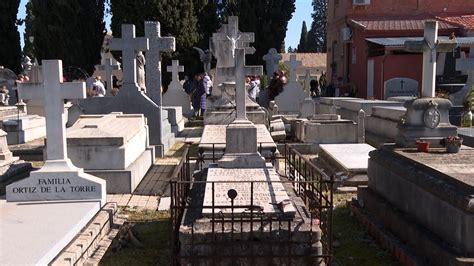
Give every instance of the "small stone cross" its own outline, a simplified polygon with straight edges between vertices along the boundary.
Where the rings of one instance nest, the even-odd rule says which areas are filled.
[[[278,64],[282,57],[277,51],[275,48],[270,48],[268,52],[268,53],[263,56],[263,60],[266,61],[266,70],[268,82],[270,82],[272,78],[273,73],[277,71],[278,69]]]
[[[63,160],[67,159],[66,132],[65,126],[66,122],[64,111],[64,99],[82,99],[86,98],[86,87],[84,82],[71,82],[63,83],[62,80],[63,75],[62,70],[62,60],[42,60],[43,78],[43,83],[18,83],[18,89],[19,99],[28,100],[43,99],[45,106],[47,143],[48,141],[46,153],[47,155],[47,160]]]
[[[109,46],[111,51],[118,50],[122,51],[123,80],[123,84],[132,84],[138,89],[137,79],[136,74],[136,53],[139,51],[147,51],[149,48],[149,43],[148,38],[142,37],[135,38],[135,25],[131,24],[122,24],[121,28],[122,32],[122,38],[111,38],[109,41]]]
[[[149,43],[150,45],[149,50],[146,54],[147,63],[145,67],[146,67],[146,80],[147,94],[157,105],[161,106],[162,104],[161,87],[162,83],[161,78],[162,74],[161,69],[161,52],[171,52],[175,51],[176,47],[176,42],[174,37],[161,37],[161,33],[160,24],[158,21],[145,21],[145,37],[149,39]]]
[[[172,64],[171,66],[167,66],[167,72],[171,72],[172,74],[172,82],[179,82],[179,74],[180,72],[184,72],[184,66],[180,65],[179,64],[179,60],[172,60]]]
[[[285,61],[285,65],[286,63],[290,68],[290,75],[289,82],[297,82],[297,67],[302,65],[302,61],[300,61],[296,60],[296,54],[292,54],[290,55],[290,59],[289,61]]]
[[[115,70],[119,70],[119,65],[113,64],[113,60],[110,58],[109,58],[105,60],[105,64],[103,65],[97,65],[94,67],[98,70],[105,71],[105,76],[107,84],[107,89],[111,91],[113,86],[112,84],[113,82],[113,71]]]
[[[236,103],[236,120],[248,120],[246,114],[246,103],[247,91],[245,87],[245,82],[246,76],[252,75],[253,76],[259,76],[263,74],[263,66],[245,66],[245,53],[244,49],[235,49],[235,77],[236,95],[235,99]]]
[[[312,79],[317,79],[317,76],[312,76],[311,74],[311,70],[310,68],[306,68],[305,73],[305,75],[303,79],[299,79],[304,81],[304,86],[306,97],[307,98],[311,98],[311,96],[310,83]]]

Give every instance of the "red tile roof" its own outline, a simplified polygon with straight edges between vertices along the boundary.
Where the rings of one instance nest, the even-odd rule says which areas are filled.
[[[361,27],[366,30],[371,31],[393,31],[416,30],[424,30],[424,22],[428,20],[433,19],[428,16],[414,16],[412,17],[404,17],[392,18],[376,17],[372,18],[368,17],[360,18],[350,18],[348,23]],[[458,28],[458,26],[447,21],[439,21],[438,26],[439,29],[453,29]]]
[[[474,30],[474,14],[466,14],[462,15],[440,15],[435,17],[441,21],[445,21],[452,24],[458,25],[468,30]]]

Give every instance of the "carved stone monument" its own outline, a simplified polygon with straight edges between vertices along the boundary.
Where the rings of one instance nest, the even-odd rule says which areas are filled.
[[[105,204],[106,200],[105,188],[105,181],[94,176],[84,173],[83,169],[78,168],[73,165],[67,155],[64,104],[65,99],[86,98],[85,87],[85,83],[81,82],[74,82],[62,83],[62,61],[58,60],[43,60],[43,70],[44,84],[20,83],[18,87],[19,95],[20,99],[28,99],[43,98],[45,103],[47,139],[48,143],[46,151],[46,160],[44,166],[39,170],[31,173],[29,177],[20,181],[14,183],[7,186],[6,191],[6,195],[7,201],[46,201],[57,200],[66,201],[89,200],[100,201],[101,205]]]
[[[296,54],[290,54],[290,60],[285,62],[290,68],[290,76],[288,82],[284,87],[283,92],[278,95],[275,99],[276,104],[280,107],[280,112],[285,113],[298,113],[300,110],[300,104],[305,100],[305,94],[303,88],[297,80],[297,67],[302,65],[301,61],[296,60]]]
[[[179,81],[178,72],[184,72],[184,66],[179,65],[179,60],[172,60],[172,65],[167,67],[167,71],[172,73],[172,80],[168,87],[167,92],[163,96],[163,106],[182,106],[182,115],[191,115],[191,103],[189,95],[184,91],[183,87]]]
[[[279,61],[282,60],[282,56],[279,54],[275,48],[270,48],[268,52],[268,53],[263,56],[263,60],[266,61],[266,71],[268,84],[269,84],[272,78],[274,72],[278,71],[279,65]]]

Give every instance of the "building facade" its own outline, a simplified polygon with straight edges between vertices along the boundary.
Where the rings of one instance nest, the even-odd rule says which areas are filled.
[[[384,99],[388,95],[386,85],[387,81],[396,78],[404,78],[417,81],[421,92],[422,53],[408,53],[403,50],[404,41],[423,36],[424,22],[428,20],[438,20],[438,35],[447,38],[452,35],[459,37],[474,36],[474,1],[456,0],[329,0],[327,16],[327,43],[328,47],[327,56],[328,78],[335,86],[340,88],[341,94],[349,93],[358,97]],[[468,38],[464,45],[467,52],[469,44],[474,41]]]

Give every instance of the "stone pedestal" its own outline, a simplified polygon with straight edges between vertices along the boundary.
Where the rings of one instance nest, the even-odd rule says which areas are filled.
[[[25,143],[34,140],[42,138],[46,136],[45,118],[37,115],[23,115],[19,116],[12,116],[7,118],[2,121],[3,128],[8,134],[7,138],[10,145]]]
[[[6,132],[0,129],[0,167],[2,167],[10,164],[18,160],[18,157],[13,157],[13,156],[10,150],[8,149],[7,138],[6,139],[7,134]]]
[[[403,147],[414,147],[416,140],[421,139],[429,140],[433,146],[439,145],[439,141],[445,137],[457,135],[457,127],[451,125],[449,121],[449,109],[453,106],[449,100],[440,98],[422,98],[405,102],[404,106],[406,107],[407,111],[404,118],[404,122],[399,125],[399,131],[396,140],[397,144]]]
[[[224,156],[219,161],[218,166],[224,168],[263,168],[266,164],[265,159],[258,153],[257,140],[257,128],[249,120],[237,120],[226,127],[226,148]]]
[[[315,102],[311,99],[313,98],[307,98],[301,103],[300,110],[300,117],[305,118],[306,118],[315,114]]]

